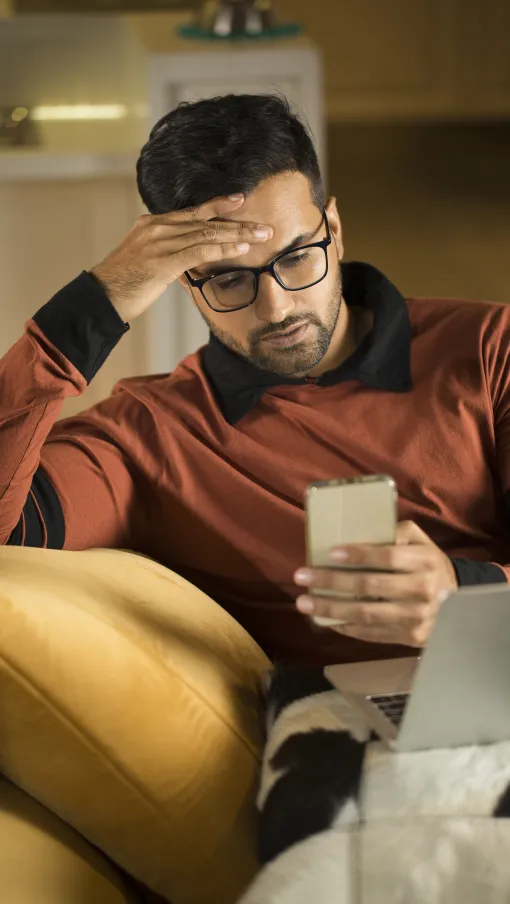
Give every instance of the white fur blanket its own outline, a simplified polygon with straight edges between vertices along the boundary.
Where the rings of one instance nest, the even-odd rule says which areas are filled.
[[[510,900],[510,741],[493,745],[402,754],[390,751],[371,735],[361,719],[319,672],[278,668],[272,674],[267,694],[267,738],[258,799],[260,872],[238,904],[508,904]]]

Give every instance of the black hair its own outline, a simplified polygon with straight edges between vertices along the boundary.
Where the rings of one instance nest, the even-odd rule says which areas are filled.
[[[141,199],[151,214],[158,214],[195,206],[204,203],[213,197],[241,192],[247,194],[269,177],[285,172],[301,172],[308,178],[314,203],[322,210],[325,201],[320,169],[313,141],[307,128],[292,111],[287,100],[279,95],[230,95],[191,103],[182,103],[159,120],[153,128],[137,162],[137,184]]]

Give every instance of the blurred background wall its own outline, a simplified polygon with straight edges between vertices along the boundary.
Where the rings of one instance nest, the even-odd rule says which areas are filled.
[[[303,36],[242,45],[248,51],[270,49],[274,58],[306,46],[318,48],[324,71],[319,108],[325,131],[324,165],[328,191],[336,196],[343,221],[347,259],[367,260],[380,268],[407,294],[483,298],[510,303],[510,2],[504,0],[301,0],[275,0],[277,19],[302,23]],[[20,336],[25,320],[67,281],[99,260],[123,236],[141,209],[134,184],[134,162],[151,124],[149,68],[154,55],[171,60],[184,51],[188,54],[186,93],[205,79],[204,53],[228,54],[219,42],[187,42],[176,36],[176,27],[190,21],[191,11],[140,12],[135,3],[116,3],[120,11],[89,15],[44,13],[44,2],[31,1],[36,14],[19,13],[24,4],[0,0],[0,106],[107,105],[125,110],[102,120],[37,121],[39,148],[0,147],[0,355]],[[198,326],[183,306],[176,322],[165,319],[171,301],[163,299],[157,319],[142,317],[120,343],[83,398],[65,403],[63,416],[105,397],[119,377],[157,370],[162,357],[153,352],[155,330],[163,343],[183,334],[176,347],[184,354],[199,337]],[[220,82],[233,91],[240,84],[237,70]]]

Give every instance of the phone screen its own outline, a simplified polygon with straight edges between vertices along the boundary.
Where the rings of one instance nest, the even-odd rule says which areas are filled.
[[[359,566],[346,564],[332,564],[330,554],[333,547],[348,544],[394,544],[397,524],[397,490],[393,479],[384,475],[345,481],[335,481],[313,484],[308,489],[306,497],[306,522],[307,564],[312,567],[321,568],[359,570]],[[339,622],[325,617],[314,617],[313,621],[320,626],[329,626]],[[313,595],[339,598],[338,591],[316,590]]]
[[[332,565],[330,555],[332,547],[348,544],[393,544],[395,540],[397,519],[397,495],[395,483],[391,478],[384,476],[347,482],[339,481],[311,485],[308,489],[306,499],[306,522],[308,564],[313,567],[349,567]]]

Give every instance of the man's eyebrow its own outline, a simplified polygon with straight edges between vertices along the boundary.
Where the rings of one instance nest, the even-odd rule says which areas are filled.
[[[215,265],[206,266],[190,271],[191,276],[198,279],[230,272],[236,269],[236,259],[232,259],[230,264],[226,263]],[[272,256],[271,261],[275,258],[290,252],[300,246],[307,243],[316,233],[317,229],[297,235],[288,245]],[[243,267],[240,263],[238,266]]]

